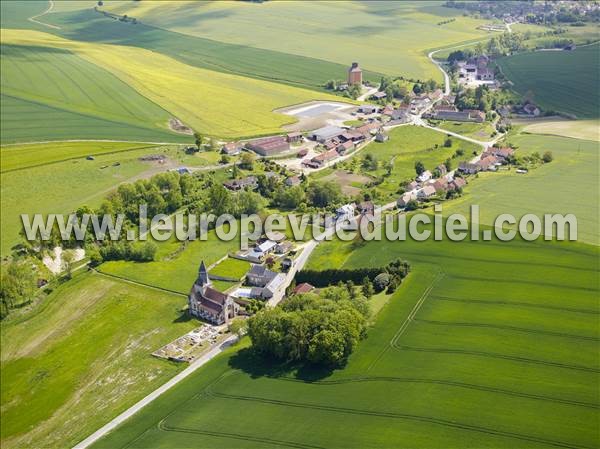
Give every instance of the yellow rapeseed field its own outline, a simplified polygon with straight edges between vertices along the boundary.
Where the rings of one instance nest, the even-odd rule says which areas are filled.
[[[46,33],[28,30],[2,29],[2,42],[6,44],[48,46],[70,50],[89,61],[105,68],[145,96],[158,104],[199,132],[216,136],[230,138],[279,132],[281,126],[293,122],[295,118],[272,112],[277,108],[313,100],[339,100],[339,97],[313,91],[265,81],[211,71],[187,65],[167,56],[140,48],[72,41]]]

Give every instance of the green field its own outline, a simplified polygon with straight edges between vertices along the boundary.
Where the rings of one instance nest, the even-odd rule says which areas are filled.
[[[130,404],[137,401],[181,370],[184,366],[153,358],[150,353],[196,326],[196,322],[182,318],[182,309],[186,303],[186,298],[109,279],[99,274],[83,273],[59,287],[30,311],[18,311],[2,324],[2,415],[2,445],[6,448],[39,447],[71,447],[86,435],[94,431]]]
[[[249,262],[242,260],[231,258],[229,257],[214,267],[209,270],[209,275],[213,275],[218,276],[235,279],[240,279],[250,270],[251,266]]]
[[[600,63],[599,53],[600,43],[577,48],[573,51],[542,51],[530,53],[523,53],[503,58],[498,61],[499,66],[507,78],[514,84],[512,88],[522,95],[532,95],[533,101],[545,109],[552,110],[574,115],[578,118],[600,118],[600,81],[597,69]]]
[[[27,142],[69,139],[105,139],[167,141],[189,141],[191,137],[169,132],[168,125],[169,113],[144,97],[106,70],[83,59],[69,51],[47,46],[24,46],[3,44],[1,48],[2,64],[1,86],[2,90],[2,142]]]
[[[477,123],[461,122],[442,121],[436,125],[437,127],[479,140],[484,141],[489,141],[494,130],[493,125],[487,122],[481,124]]]
[[[202,260],[208,266],[216,262],[230,252],[239,249],[239,241],[235,240],[227,242],[216,238],[214,231],[210,231],[208,240],[204,241],[199,240],[189,243],[182,252],[181,249],[182,243],[174,239],[159,244],[159,249],[155,261],[149,262],[109,261],[101,265],[99,269],[103,273],[124,278],[147,285],[166,289],[183,294],[188,294],[197,276],[199,267]]]
[[[358,61],[365,69],[390,75],[400,75],[421,79],[434,78],[441,81],[441,73],[428,61],[427,50],[442,46],[450,46],[489,35],[477,29],[484,21],[462,16],[460,11],[442,7],[442,2],[357,2],[308,2],[300,10],[292,2],[267,2],[260,4],[245,2],[146,2],[106,3],[105,10],[135,17],[144,23],[185,34],[213,40],[324,60],[348,66],[352,61]],[[453,22],[443,25],[437,23],[451,17],[456,18]],[[401,42],[402,52],[398,50]]]
[[[336,266],[340,252],[347,256],[343,267],[378,266],[400,256],[410,261],[414,271],[384,307],[374,327],[344,369],[329,374],[305,369],[287,372],[254,359],[245,349],[220,357],[132,418],[128,423],[99,442],[95,447],[262,447],[266,445],[310,447],[395,447],[401,441],[411,440],[411,447],[506,447],[597,446],[598,386],[599,361],[597,352],[598,330],[598,249],[581,244],[561,245],[546,243],[446,243],[434,242],[370,243],[356,251],[336,242],[321,245],[311,263],[313,267]],[[226,420],[238,410],[234,428]],[[413,319],[406,319],[411,310],[416,311]]]
[[[554,120],[550,119],[547,121],[536,121],[529,124],[525,121],[523,131],[529,133],[536,134],[562,136],[571,138],[595,141],[600,141],[600,120]]]
[[[176,147],[156,147],[135,143],[86,142],[7,146],[0,149],[2,175],[0,182],[2,190],[1,255],[8,255],[11,246],[18,242],[18,234],[21,227],[20,214],[49,213],[69,213],[84,205],[91,207],[99,206],[103,198],[120,183],[147,177],[181,165],[190,166],[213,165],[219,156],[216,152],[203,152],[192,155],[187,155]],[[151,154],[166,154],[169,163],[163,165],[152,162],[143,162],[138,158]],[[95,154],[95,160],[85,160],[87,154]],[[38,161],[45,165],[37,165]],[[58,159],[63,161],[52,162]]]
[[[519,146],[518,152],[526,153],[552,151],[555,161],[532,170],[526,175],[518,175],[513,172],[491,173],[482,174],[465,189],[465,195],[461,198],[448,202],[444,207],[448,212],[467,213],[471,204],[479,204],[481,223],[491,225],[497,216],[502,213],[512,213],[519,217],[527,213],[533,213],[539,216],[549,213],[573,213],[577,217],[579,240],[596,245],[600,244],[598,220],[600,213],[598,198],[599,185],[598,170],[600,163],[597,142],[550,136],[540,136],[523,134],[509,138],[510,142]]]

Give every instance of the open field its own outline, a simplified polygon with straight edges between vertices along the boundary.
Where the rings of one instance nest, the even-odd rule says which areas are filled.
[[[211,70],[320,90],[329,79],[344,78],[347,69],[346,65],[334,63],[325,60],[223,42],[188,35],[150,26],[140,23],[135,26],[105,17],[89,8],[64,14],[54,13],[47,20],[60,26],[60,30],[49,30],[55,34],[74,40],[108,43],[138,47],[165,54],[186,64]],[[373,82],[379,82],[381,74],[365,71],[363,77]]]
[[[600,121],[596,120],[578,120],[576,121],[568,120],[562,121],[546,121],[534,122],[530,124],[522,123],[526,125],[522,131],[533,134],[552,135],[594,141],[600,141]]]
[[[486,141],[490,140],[491,135],[494,131],[493,127],[489,122],[479,123],[460,122],[442,121],[435,125],[440,128],[482,141]]]
[[[109,72],[65,49],[51,48],[40,41],[38,46],[7,45],[4,39],[5,35],[3,30],[2,61],[2,142],[33,141],[44,140],[109,138],[122,140],[190,141],[190,137],[170,132],[168,126],[169,113],[144,97]]]
[[[213,165],[218,154],[214,152],[187,155],[176,147],[156,147],[131,143],[132,147],[145,147],[141,149],[125,149],[122,143],[95,142],[83,143],[52,143],[32,145],[2,147],[0,153],[2,161],[1,189],[2,187],[1,255],[7,255],[11,246],[18,242],[18,233],[21,228],[20,214],[49,213],[69,213],[81,206],[86,205],[93,208],[99,206],[103,198],[120,183],[150,176],[182,165],[191,166]],[[150,154],[165,154],[168,161],[164,164],[140,161],[139,158]],[[48,164],[21,169],[34,163],[36,153],[42,162]],[[78,153],[78,158],[52,163],[53,158],[71,157]],[[84,154],[97,154],[94,160],[86,160]],[[110,151],[112,147],[116,152]]]
[[[580,118],[598,118],[600,113],[600,80],[597,68],[600,63],[599,52],[600,44],[596,43],[570,51],[548,51],[528,53],[523,53],[499,59],[498,63],[506,77],[514,83],[513,89],[522,95],[532,95],[533,101],[548,110],[558,111],[574,115]]]
[[[218,240],[213,230],[206,241],[194,241],[190,243],[181,251],[182,243],[175,240],[159,243],[159,250],[155,261],[149,262],[114,261],[105,262],[98,269],[103,273],[121,277],[140,283],[170,290],[187,295],[198,274],[198,269],[202,260],[208,266],[214,263],[228,253],[239,248],[239,241],[234,240],[229,242]]]
[[[3,30],[3,42],[31,46],[43,44],[61,49],[67,49],[88,60],[105,68],[146,97],[160,105],[187,125],[200,132],[227,138],[274,133],[283,125],[295,122],[295,118],[271,112],[280,107],[318,99],[329,100],[340,99],[335,96],[276,83],[203,69],[185,64],[167,56],[141,48],[71,41],[46,33],[31,31]],[[170,68],[165,72],[164,67]]]
[[[242,260],[232,258],[228,258],[209,270],[209,275],[213,275],[218,276],[236,279],[240,279],[250,270],[251,266],[249,262]]]
[[[465,189],[465,195],[444,205],[446,213],[468,213],[470,204],[478,204],[480,208],[480,223],[491,225],[497,216],[502,213],[513,213],[517,218],[530,212],[540,216],[549,213],[573,213],[577,217],[579,240],[596,245],[600,244],[598,220],[600,213],[597,196],[600,189],[598,174],[599,162],[598,146],[596,142],[559,137],[521,134],[510,138],[509,141],[519,146],[518,152],[529,153],[537,151],[541,154],[546,151],[552,151],[555,161],[532,170],[526,175],[518,175],[513,172],[488,173],[482,174]]]
[[[18,311],[2,324],[2,445],[6,448],[35,447],[70,447],[120,412],[125,407],[141,398],[176,374],[183,366],[150,357],[150,352],[197,326],[197,322],[182,318],[181,310],[185,304],[185,298],[109,279],[98,274],[82,273],[67,283],[59,286],[45,299],[28,311]]]
[[[598,249],[580,244],[474,242],[461,244],[433,242],[373,242],[353,251],[350,243],[322,243],[310,265],[314,267],[339,266],[322,251],[333,246],[336,255],[342,252],[348,255],[343,267],[378,266],[400,256],[411,261],[413,271],[383,309],[374,327],[344,369],[330,373],[307,370],[286,371],[254,358],[243,348],[218,358],[141,412],[94,447],[263,447],[267,444],[300,447],[389,447],[409,438],[413,447],[539,447],[566,446],[596,447],[598,443],[597,423],[599,406],[597,341]],[[236,416],[234,430],[225,419],[241,407],[245,412]],[[413,319],[405,319],[412,310]],[[348,424],[356,431],[348,433]]]
[[[312,2],[303,6],[301,12],[294,4],[287,2],[266,2],[261,5],[243,2],[177,2],[161,3],[157,2],[115,3],[106,3],[105,10],[134,17],[145,23],[181,33],[233,44],[237,44],[338,63],[346,66],[356,60],[366,69],[391,75],[400,75],[421,79],[434,78],[441,81],[441,73],[427,60],[426,49],[458,44],[467,41],[488,36],[485,32],[475,29],[485,21],[465,17],[457,10],[441,7],[441,2],[401,2],[393,4],[386,2]],[[457,20],[443,25],[437,24],[451,17]],[[402,42],[402,52],[398,52],[398,42]]]

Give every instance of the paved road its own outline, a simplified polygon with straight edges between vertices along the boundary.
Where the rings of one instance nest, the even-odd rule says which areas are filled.
[[[174,377],[115,418],[107,424],[79,443],[73,449],[83,449],[88,447],[114,429],[158,397],[197,370],[237,341],[238,337],[234,335],[228,338],[220,344],[190,364],[190,366],[182,371]]]

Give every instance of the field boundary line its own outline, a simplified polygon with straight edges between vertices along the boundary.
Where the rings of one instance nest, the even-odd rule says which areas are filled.
[[[473,351],[465,349],[437,348],[414,347],[408,346],[400,346],[398,345],[393,347],[400,351],[404,350],[409,351],[448,354],[455,354],[472,356],[504,359],[520,363],[528,363],[579,371],[595,373],[600,373],[600,369],[579,365],[571,365],[559,362],[549,361],[530,358],[483,351]]]
[[[432,320],[416,319],[413,321],[433,325],[455,327],[474,327],[487,328],[501,330],[507,330],[519,332],[545,335],[549,336],[567,338],[594,341],[600,341],[600,338],[591,336],[577,335],[559,332],[548,331],[536,329],[522,328],[522,327],[506,325],[499,325],[487,323],[451,322]]]
[[[58,26],[46,23],[36,20],[38,18],[50,13],[54,6],[54,2],[53,0],[49,0],[49,7],[43,12],[37,15],[32,16],[28,18],[28,21],[42,25],[48,27],[55,29],[62,29]]]
[[[166,288],[155,286],[141,282],[132,280],[125,277],[109,273],[107,273],[91,268],[94,273],[107,277],[111,278],[116,279],[123,282],[132,284],[160,291],[179,296],[187,297],[187,295],[183,293],[172,290]]]
[[[55,164],[83,158],[86,156],[75,156],[67,158],[49,162],[26,166],[27,167],[19,167],[0,171],[0,173],[8,173],[25,170],[32,168],[37,168]],[[156,147],[152,145],[138,147],[99,153],[89,153],[88,155],[97,157],[107,155],[111,155],[119,153],[123,153],[140,150],[154,148]]]
[[[380,360],[387,352],[390,348],[394,347],[395,343],[405,331],[410,323],[416,315],[434,287],[446,274],[440,269],[438,269],[438,273],[432,282],[422,294],[420,298],[417,301],[413,308],[400,327],[392,337],[389,343],[383,349],[369,366],[366,371],[369,372]]]
[[[284,376],[268,376],[270,379],[291,382],[305,383],[322,386],[352,384],[350,383],[376,382],[420,383],[438,385],[443,385],[494,393],[531,399],[565,404],[589,408],[600,409],[600,404],[572,400],[508,390],[491,386],[481,385],[442,379],[383,376],[354,377],[352,378],[328,381],[324,380],[311,381],[292,378]]]
[[[307,409],[327,411],[337,413],[353,414],[395,419],[402,419],[423,422],[449,427],[521,440],[530,441],[548,444],[553,446],[569,448],[589,448],[586,446],[523,434],[474,425],[427,416],[406,413],[386,412],[379,412],[375,411],[323,405],[298,402],[294,402],[256,397],[232,395],[217,393],[212,393],[213,397],[241,401],[256,402],[287,407],[303,408]]]
[[[512,305],[520,307],[526,307],[546,309],[552,310],[595,315],[600,315],[600,311],[588,309],[581,309],[557,306],[529,303],[517,301],[497,300],[469,299],[459,298],[444,296],[433,295],[430,297],[434,300],[462,302],[467,303],[478,303],[494,305]]]

